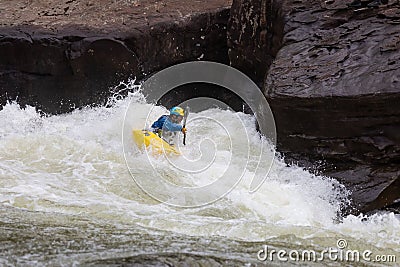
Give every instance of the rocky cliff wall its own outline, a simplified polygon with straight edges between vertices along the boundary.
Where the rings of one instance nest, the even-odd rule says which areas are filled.
[[[235,0],[232,6],[228,39],[230,60],[233,66],[241,69],[257,82],[263,85],[264,92],[272,108],[276,120],[278,139],[278,149],[286,155],[287,160],[296,162],[307,167],[312,167],[327,175],[335,177],[351,189],[353,198],[359,211],[366,211],[390,205],[400,198],[400,191],[384,190],[400,176],[400,9],[399,1],[389,1],[388,4],[371,7],[366,6],[373,1],[361,1],[362,7],[356,8],[347,6],[351,1],[338,0],[326,1],[287,0],[283,1],[265,0],[257,0],[247,1]],[[256,70],[243,66],[256,66]],[[245,57],[238,57],[243,52]]]
[[[7,1],[0,3],[0,101],[2,105],[8,100],[18,99],[18,103],[32,105],[47,113],[57,113],[68,112],[75,108],[104,102],[110,94],[109,88],[131,77],[141,79],[146,75],[177,63],[201,59],[227,63],[226,28],[229,16],[230,0],[218,0],[208,1],[206,5],[198,1],[190,1],[183,5],[181,1],[172,0],[164,1],[143,0],[139,1],[81,1],[77,0],[61,1],[20,1]]]

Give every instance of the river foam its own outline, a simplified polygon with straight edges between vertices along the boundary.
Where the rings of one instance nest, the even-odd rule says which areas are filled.
[[[209,150],[215,148],[212,166],[204,172],[186,174],[170,166],[170,162],[163,158],[151,158],[156,171],[169,181],[190,186],[202,186],[218,179],[218,175],[226,169],[226,163],[237,164],[243,161],[250,162],[244,171],[241,181],[226,195],[214,203],[194,208],[179,208],[160,203],[141,190],[130,175],[147,177],[151,181],[155,169],[149,168],[147,155],[135,148],[128,135],[123,135],[133,147],[123,147],[122,134],[126,110],[130,104],[135,112],[126,115],[125,129],[142,128],[149,111],[154,106],[146,102],[141,92],[130,84],[128,97],[112,99],[108,106],[86,108],[62,115],[42,116],[32,107],[21,108],[17,103],[8,103],[0,112],[0,205],[58,216],[83,216],[95,221],[101,220],[110,224],[139,226],[145,229],[205,238],[218,237],[251,242],[281,242],[292,248],[293,242],[310,244],[315,247],[334,246],[337,238],[345,238],[354,247],[362,249],[373,247],[376,251],[389,251],[399,254],[400,240],[400,219],[392,213],[376,214],[368,217],[351,215],[339,220],[341,208],[348,205],[348,191],[332,178],[315,175],[297,166],[287,166],[280,157],[275,157],[268,177],[256,192],[250,193],[248,188],[257,163],[251,161],[258,156],[260,141],[252,116],[227,110],[213,109],[191,114],[188,126],[188,146],[182,148],[186,157],[197,160],[193,166],[200,169],[207,165],[210,157],[200,157],[202,146]],[[235,131],[230,131],[230,140],[223,130],[206,124],[200,117],[210,117],[226,123],[228,128],[244,127],[249,137],[249,151],[235,153],[235,159],[230,152],[230,141],[242,143],[242,136],[235,136]],[[168,111],[163,107],[156,107],[151,120]],[[206,137],[215,142],[208,144],[199,142]],[[126,165],[125,158],[132,163],[130,173]],[[187,162],[182,162],[184,167],[192,168]]]

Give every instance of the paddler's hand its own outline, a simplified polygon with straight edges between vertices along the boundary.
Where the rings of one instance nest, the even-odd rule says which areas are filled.
[[[184,126],[181,130],[182,133],[185,134],[186,134],[186,130],[187,131],[185,127]]]

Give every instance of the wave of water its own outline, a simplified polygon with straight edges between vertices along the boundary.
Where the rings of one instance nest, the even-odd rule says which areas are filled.
[[[44,224],[68,241],[75,238],[70,232],[64,234],[54,230],[61,225],[77,231],[83,227],[88,234],[92,231],[115,231],[120,228],[139,229],[136,237],[155,241],[150,244],[143,244],[134,252],[140,254],[168,237],[175,236],[184,243],[190,244],[197,253],[213,247],[207,255],[230,258],[235,254],[245,262],[254,262],[261,244],[271,244],[277,247],[290,248],[321,248],[336,245],[336,239],[345,238],[353,249],[370,249],[375,252],[396,254],[400,252],[400,219],[392,213],[375,214],[369,217],[351,215],[338,220],[340,209],[347,204],[347,191],[336,180],[314,175],[296,166],[287,166],[280,157],[274,159],[268,178],[255,193],[249,193],[250,175],[254,167],[250,163],[242,180],[232,191],[217,202],[196,208],[182,208],[170,206],[156,201],[137,186],[127,168],[123,152],[122,132],[126,109],[131,105],[134,112],[127,114],[126,128],[142,128],[149,111],[153,106],[146,102],[140,90],[135,89],[125,98],[115,98],[108,107],[85,108],[68,114],[42,117],[33,107],[20,108],[17,103],[8,103],[0,112],[0,220],[3,236],[8,236],[27,225]],[[212,182],[226,167],[227,160],[234,164],[256,155],[261,140],[257,134],[252,116],[226,110],[213,109],[191,114],[191,122],[188,126],[188,145],[182,150],[187,157],[199,158],[201,146],[198,141],[206,137],[218,143],[214,164],[206,172],[189,175],[184,175],[169,166],[169,162],[161,158],[153,158],[153,165],[166,180],[191,186],[199,186]],[[250,137],[250,155],[238,153],[241,158],[230,159],[229,146],[225,132],[195,118],[211,117],[224,122],[233,129],[243,127],[235,117],[241,118]],[[3,263],[41,263],[68,262],[65,252],[59,252],[49,259],[42,255],[47,251],[44,239],[38,255],[29,250],[29,240],[23,245],[6,238],[1,240],[12,247],[7,253],[8,257]],[[132,146],[127,152],[133,174],[151,179],[154,171],[148,168],[146,154],[137,150],[131,141]],[[75,263],[83,263],[89,258],[96,261],[99,250],[105,253],[104,248],[95,247],[86,250],[86,258],[81,256],[86,247],[83,243],[75,249],[68,250]],[[133,256],[119,246],[108,248],[113,256],[124,257]],[[168,111],[162,107],[156,107],[152,120]],[[205,157],[195,163],[202,167],[210,159]],[[114,233],[100,242],[123,237]],[[241,142],[241,137],[232,132],[230,137],[236,142]],[[245,249],[248,242],[255,244],[251,249]],[[200,238],[204,241],[192,242],[192,238]],[[233,241],[239,242],[237,246],[231,247]],[[233,249],[235,253],[227,251],[227,247]],[[241,256],[240,248],[247,252]],[[37,231],[43,235],[43,229]],[[35,236],[35,230],[30,232]]]

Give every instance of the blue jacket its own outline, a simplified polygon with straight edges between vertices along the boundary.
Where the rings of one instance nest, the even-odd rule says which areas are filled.
[[[151,127],[158,130],[158,129],[170,131],[174,132],[179,131],[181,131],[183,127],[182,125],[175,123],[173,123],[170,119],[168,115],[163,115],[155,122],[151,125]]]

